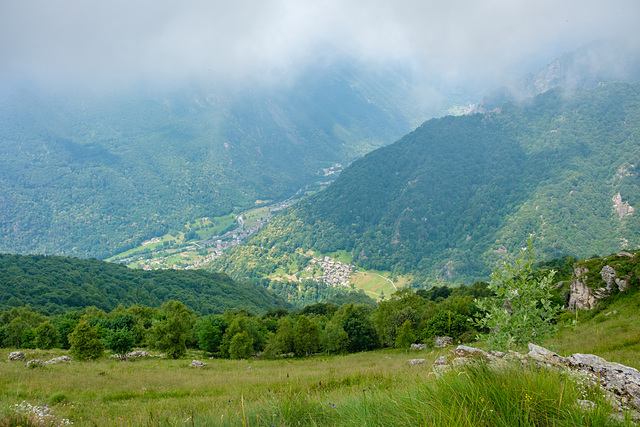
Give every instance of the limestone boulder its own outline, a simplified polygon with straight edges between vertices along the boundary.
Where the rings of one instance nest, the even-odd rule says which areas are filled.
[[[11,362],[19,361],[22,362],[26,362],[26,357],[23,352],[19,351],[14,351],[16,352],[11,352],[8,357],[8,361]]]

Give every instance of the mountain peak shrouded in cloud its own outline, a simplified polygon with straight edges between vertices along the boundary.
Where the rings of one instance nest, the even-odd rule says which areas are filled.
[[[177,2],[144,0],[100,2],[24,0],[17,2],[3,2],[0,9],[0,88],[27,82],[54,88],[80,87],[105,88],[132,87],[142,82],[164,86],[194,79],[243,85],[256,82],[269,83],[295,79],[304,69],[315,65],[319,59],[348,58],[363,61],[412,63],[417,76],[427,81],[436,80],[464,86],[496,86],[546,62],[559,54],[594,40],[605,38],[640,39],[637,23],[640,13],[638,0],[586,1],[482,1],[461,0],[446,2],[403,0],[392,2],[377,0],[360,1],[243,0],[232,2],[190,0]]]

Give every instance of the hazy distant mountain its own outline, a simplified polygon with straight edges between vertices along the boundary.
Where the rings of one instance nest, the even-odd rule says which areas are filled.
[[[284,260],[311,249],[327,253],[342,249],[349,251],[360,267],[416,274],[418,284],[433,280],[464,282],[487,278],[490,271],[498,262],[518,252],[530,233],[535,233],[537,247],[543,258],[569,254],[581,257],[614,252],[623,248],[638,248],[640,241],[640,84],[610,83],[588,89],[550,90],[522,104],[504,104],[500,111],[430,120],[397,142],[370,153],[347,168],[331,186],[275,219],[246,244],[231,251],[214,266],[239,277],[250,277],[253,272],[248,266],[271,259]],[[277,266],[288,266],[286,262],[270,262]]]
[[[290,195],[302,186],[316,180],[328,180],[320,170],[338,164],[345,165],[373,149],[392,142],[422,121],[426,113],[417,106],[410,81],[403,72],[391,69],[372,71],[352,66],[329,66],[310,71],[287,87],[237,91],[196,85],[167,93],[143,92],[107,96],[51,95],[32,90],[21,90],[0,102],[0,252],[42,253],[105,257],[138,244],[146,238],[163,234],[171,228],[180,228],[190,219],[228,213],[235,207],[248,206],[258,199],[278,199]]]
[[[581,87],[594,87],[600,83],[616,81],[640,81],[640,50],[627,44],[634,41],[617,40],[619,41],[603,41],[590,44],[570,53],[566,53],[555,59],[538,71],[527,75],[496,90],[485,97],[480,104],[480,109],[489,110],[498,107],[505,102],[520,101],[545,92],[556,87],[570,88]]]

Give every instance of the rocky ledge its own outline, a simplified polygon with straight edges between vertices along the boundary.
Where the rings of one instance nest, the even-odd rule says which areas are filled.
[[[443,356],[434,361],[433,370],[437,375],[480,360],[495,366],[503,366],[510,361],[526,362],[531,361],[538,365],[552,368],[567,369],[587,376],[592,384],[597,384],[613,399],[613,403],[623,412],[629,410],[634,420],[640,420],[640,372],[634,368],[617,363],[609,362],[602,358],[594,355],[577,353],[565,358],[549,350],[534,344],[529,344],[529,352],[525,355],[512,351],[505,353],[497,351],[487,351],[462,345],[453,350],[449,356]]]

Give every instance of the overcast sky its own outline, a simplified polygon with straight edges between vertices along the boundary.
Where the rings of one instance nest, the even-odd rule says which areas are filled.
[[[401,62],[412,66],[416,74],[463,84],[470,81],[491,83],[513,77],[534,65],[596,39],[618,37],[640,41],[640,0],[634,0],[359,0],[175,0],[0,0],[0,87],[26,82],[62,87],[66,85],[125,86],[140,82],[177,83],[194,77],[220,81],[252,82],[268,79],[293,79],[299,71],[321,59],[345,58],[384,63]]]

